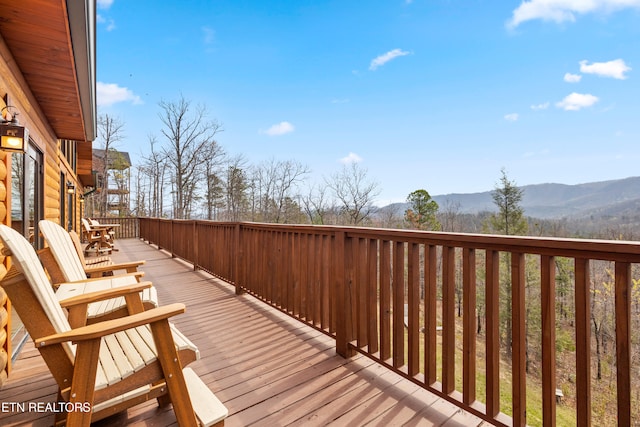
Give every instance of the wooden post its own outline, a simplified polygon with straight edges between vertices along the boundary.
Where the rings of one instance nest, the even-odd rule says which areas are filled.
[[[442,251],[442,299],[443,315],[442,346],[442,391],[447,394],[453,393],[455,387],[455,338],[456,330],[455,317],[455,247],[443,246]]]
[[[408,309],[406,315],[408,318],[408,375],[415,376],[420,372],[420,344],[419,305],[420,301],[419,284],[420,271],[419,256],[419,245],[416,243],[408,243],[408,280],[407,284],[408,298]]]
[[[525,292],[525,254],[521,253],[511,252],[512,315],[512,341],[511,345],[512,353],[512,384],[513,426],[526,426],[526,331],[525,327],[526,317]]]
[[[199,246],[198,232],[197,221],[193,220],[192,233],[193,255],[193,265],[194,271],[198,270],[200,266],[199,253],[199,249],[198,244]]]
[[[382,240],[380,246],[380,271],[379,275],[380,287],[380,357],[382,361],[388,360],[391,356],[391,266],[391,242],[388,240]]]
[[[393,368],[401,368],[405,363],[404,316],[405,286],[405,243],[402,241],[395,241],[393,245],[393,256],[392,307],[393,311],[392,326],[393,333],[392,344],[392,348]]]
[[[632,424],[631,413],[631,388],[630,365],[631,355],[630,351],[631,347],[631,338],[630,334],[631,324],[630,318],[631,308],[631,264],[627,262],[615,262],[615,297],[616,351],[617,393],[618,417],[618,425],[623,426],[628,426]]]
[[[241,228],[241,224],[236,222],[235,227],[233,247],[236,251],[232,252],[236,254],[233,261],[233,277],[232,279],[235,286],[235,291],[236,295],[241,295],[245,293],[240,283],[240,267],[243,256],[241,237],[242,237]]]
[[[543,425],[554,425],[556,421],[556,321],[555,299],[556,295],[555,278],[555,261],[553,256],[541,256],[541,293],[542,315],[542,363]]]
[[[436,367],[437,355],[437,312],[437,249],[435,245],[425,245],[424,259],[425,293],[424,304],[426,329],[425,340],[425,384],[432,386],[437,380],[437,371]]]
[[[591,427],[591,323],[591,312],[589,286],[589,260],[576,258],[575,261],[575,308],[576,330],[576,387],[577,425],[587,427]]]
[[[355,355],[355,350],[349,345],[353,338],[352,310],[351,291],[351,277],[348,276],[348,269],[352,263],[346,258],[352,256],[351,239],[346,237],[346,232],[341,230],[336,232],[335,239],[335,258],[334,262],[335,268],[335,299],[337,308],[336,313],[337,318],[336,327],[336,352],[344,358],[348,358]]]
[[[371,354],[379,351],[378,326],[379,323],[377,311],[378,307],[378,283],[376,279],[377,278],[378,250],[377,239],[369,239],[368,258],[368,310],[370,314],[368,329],[368,349]]]
[[[476,317],[475,313],[476,309],[476,264],[475,249],[471,248],[464,248],[463,251],[463,351],[463,402],[468,405],[472,403],[476,400]]]
[[[500,411],[500,346],[499,323],[499,296],[500,292],[499,287],[499,252],[492,250],[486,250],[486,283],[485,287],[486,323],[486,377],[487,415],[492,418],[496,418]]]
[[[171,257],[175,259],[176,256],[174,252],[174,241],[175,235],[174,228],[175,220],[171,219],[169,224],[170,226],[170,237],[169,241]]]

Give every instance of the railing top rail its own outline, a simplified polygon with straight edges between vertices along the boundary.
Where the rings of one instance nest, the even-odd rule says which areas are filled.
[[[223,226],[234,226],[239,225],[243,228],[297,233],[324,234],[332,235],[339,232],[345,233],[348,237],[411,242],[432,245],[436,245],[546,255],[640,263],[640,242],[632,241],[522,236],[513,236],[465,233],[437,232],[428,231],[323,225],[300,225],[245,222],[214,222]],[[210,223],[215,221],[197,220],[172,220],[182,222]],[[163,222],[171,220],[161,219]]]

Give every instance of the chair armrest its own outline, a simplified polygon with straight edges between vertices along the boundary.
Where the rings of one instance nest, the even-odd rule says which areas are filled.
[[[97,339],[118,332],[167,319],[171,317],[185,312],[185,305],[181,303],[176,303],[165,306],[156,308],[143,312],[120,318],[101,322],[77,328],[72,330],[43,337],[34,340],[36,347],[42,347],[70,341],[75,342]]]
[[[134,272],[132,273],[118,274],[118,275],[103,277],[99,277],[89,278],[77,281],[66,282],[62,282],[56,285],[61,286],[64,284],[80,284],[93,282],[98,281],[111,280],[128,276],[136,278],[136,280],[144,276],[144,272]]]
[[[129,271],[131,269],[136,268],[145,263],[146,261],[142,260],[140,261],[136,261],[121,263],[114,264],[102,266],[90,266],[85,268],[85,272],[88,274],[92,274],[105,272],[117,270],[125,270]]]
[[[150,281],[146,281],[129,285],[120,286],[108,289],[86,293],[72,297],[59,301],[59,304],[64,308],[69,308],[78,305],[91,303],[111,299],[118,297],[140,292],[145,289],[149,288],[153,285]]]

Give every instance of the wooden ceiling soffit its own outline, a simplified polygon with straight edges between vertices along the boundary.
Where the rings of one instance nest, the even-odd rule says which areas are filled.
[[[94,2],[90,0],[74,0],[70,2],[68,10],[66,0],[0,0],[0,33],[8,46],[30,89],[56,135],[60,139],[83,141],[95,139],[95,17]]]

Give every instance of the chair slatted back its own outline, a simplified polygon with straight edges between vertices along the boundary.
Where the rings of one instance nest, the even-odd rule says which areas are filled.
[[[44,237],[57,263],[65,278],[65,281],[72,282],[82,280],[86,280],[86,274],[82,262],[78,256],[72,240],[68,232],[63,228],[54,222],[47,220],[41,220],[39,223],[40,230]]]
[[[11,258],[14,265],[25,277],[48,319],[56,332],[60,333],[71,330],[66,314],[60,305],[54,293],[53,288],[47,276],[34,248],[20,233],[5,225],[0,225],[0,239],[5,246],[11,251]],[[63,344],[67,347],[70,354],[75,356],[75,345],[68,342]],[[20,301],[14,301],[14,306],[20,304]],[[33,337],[36,331],[28,331]]]
[[[71,239],[80,260],[83,265],[87,265],[86,260],[80,239],[79,235],[73,230],[69,231],[69,235]]]

